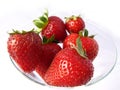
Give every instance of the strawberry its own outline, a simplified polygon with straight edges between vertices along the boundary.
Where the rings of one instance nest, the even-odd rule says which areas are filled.
[[[10,57],[11,55],[12,61],[13,59],[24,72],[29,73],[33,71],[38,64],[38,63],[41,59],[41,53],[42,53],[41,51],[42,41],[39,35],[40,34],[35,33],[34,30],[28,31],[29,32],[23,31],[21,32],[16,30],[15,32],[15,29],[13,33],[10,33],[10,37],[8,38],[7,45],[8,50]]]
[[[42,60],[41,60],[36,68],[36,72],[42,77],[44,77],[45,73],[50,65],[54,57],[61,49],[61,47],[55,43],[46,43],[48,44],[43,44],[42,47]]]
[[[63,43],[63,46],[64,48],[74,46],[72,45],[76,45],[76,41],[78,37],[80,37],[82,44],[82,46],[84,50],[85,51],[87,56],[89,59],[89,60],[93,61],[97,55],[98,53],[99,47],[97,42],[94,38],[94,36],[88,36],[88,32],[89,31],[85,30],[81,32],[80,35],[75,33],[70,34],[72,35],[67,36]],[[84,36],[83,34],[84,32]]]
[[[55,39],[55,40],[61,42],[64,40],[67,34],[65,29],[65,25],[63,21],[62,22],[62,18],[61,20],[58,16],[52,16],[48,17],[48,12],[46,12],[43,14],[44,15],[39,18],[34,20],[33,19],[34,24],[39,28],[39,31],[40,29],[42,33],[42,37],[46,37],[48,39],[52,37],[53,35]]]
[[[57,53],[46,73],[44,79],[45,80],[47,84],[54,86],[67,87],[71,87],[84,85],[89,81],[90,81],[93,75],[94,68],[92,62],[86,58],[83,52],[82,51],[81,53],[82,49],[79,50],[77,47],[73,47],[73,48],[68,47],[68,48],[63,49]],[[78,37],[77,43],[78,41],[79,40],[80,40]],[[82,44],[77,44],[80,45]]]
[[[80,33],[78,32],[84,30],[85,24],[85,22],[83,20],[80,16],[76,16],[72,15],[71,17],[66,17],[66,21],[65,25],[67,30],[68,30],[69,33]]]

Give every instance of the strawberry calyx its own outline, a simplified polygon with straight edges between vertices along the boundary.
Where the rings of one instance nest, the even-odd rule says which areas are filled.
[[[7,32],[11,35],[18,34],[25,34],[31,32],[35,32],[36,34],[36,30],[34,28],[28,31],[24,30],[18,30],[12,29],[12,31],[11,32]]]
[[[82,43],[79,36],[76,40],[76,46],[74,45],[72,45],[72,49],[73,47],[78,53],[78,54],[84,58],[88,58],[87,57],[86,53],[82,46]]]
[[[44,44],[53,43],[51,42],[55,43],[59,43],[56,39],[55,41],[55,36],[53,35],[49,38],[47,38],[44,36],[42,41],[44,41],[42,43]]]
[[[38,17],[38,19],[33,20],[33,22],[38,29],[38,32],[42,31],[42,29],[46,27],[48,23],[48,10],[45,10],[44,14],[42,16]]]
[[[78,17],[80,18],[80,16],[81,15],[77,16],[73,15],[69,17],[65,17],[67,23],[69,20],[77,20]]]
[[[95,35],[90,35],[89,37],[89,33],[87,29],[85,29],[79,32],[80,37],[85,37],[94,38]]]

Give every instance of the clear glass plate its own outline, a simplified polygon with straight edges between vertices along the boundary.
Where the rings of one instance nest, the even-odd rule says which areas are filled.
[[[90,20],[89,20],[82,18],[85,20],[86,28],[87,29],[89,30],[90,34],[94,34],[96,35],[95,38],[97,41],[99,45],[99,51],[98,55],[94,61],[93,60],[94,68],[94,75],[90,81],[85,85],[83,86],[87,86],[92,85],[101,80],[105,78],[113,69],[116,63],[117,57],[117,50],[115,45],[113,41],[112,42],[112,37],[106,32],[109,32],[110,31],[103,27],[102,27],[98,24]],[[10,29],[14,28],[15,29],[28,29],[28,30],[34,27],[35,27],[32,22],[33,19],[35,19],[41,15],[41,13],[39,13],[39,14],[35,11],[31,12],[21,12],[15,13],[10,16],[12,16],[11,18],[12,22],[13,23],[9,24]],[[28,74],[29,73],[24,73],[12,59],[13,58],[10,58],[12,63],[13,63],[13,64],[17,69],[18,70],[24,75],[32,81],[33,81],[43,86],[48,86],[36,72],[34,70],[32,73]],[[56,15],[62,18],[63,19],[65,18],[63,17],[67,15],[71,16],[73,14],[69,13],[61,12],[57,12],[53,15]],[[49,11],[50,13],[53,11]],[[80,87],[82,86],[77,86]]]

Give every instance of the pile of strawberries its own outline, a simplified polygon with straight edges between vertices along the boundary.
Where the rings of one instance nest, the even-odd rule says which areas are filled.
[[[48,85],[63,87],[71,87],[84,85],[90,81],[93,76],[94,72],[94,67],[92,63],[93,61],[96,57],[99,49],[97,41],[94,39],[94,35],[88,36],[88,31],[85,27],[85,23],[83,19],[79,16],[77,16],[65,17],[66,21],[64,22],[60,17],[56,16],[48,16],[47,10],[44,14],[37,19],[33,20],[33,22],[37,27],[37,29],[33,29],[29,31],[22,30],[22,31],[17,30],[13,30],[13,32],[8,34],[10,34],[10,36],[7,42],[7,46],[9,54],[11,57],[25,73],[31,73],[32,71],[36,71],[43,79]]]

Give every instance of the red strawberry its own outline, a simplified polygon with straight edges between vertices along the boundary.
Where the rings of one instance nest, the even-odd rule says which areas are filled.
[[[72,35],[67,36],[63,43],[63,46],[64,48],[74,46],[72,45],[76,45],[76,40],[79,36],[80,37],[82,44],[82,46],[84,50],[85,51],[88,58],[93,61],[97,55],[98,53],[99,47],[97,41],[92,37],[94,36],[88,36],[88,33],[85,29],[84,32],[86,35],[82,35],[83,33],[83,31],[81,35],[74,33],[70,34]]]
[[[70,48],[69,47],[64,49],[59,52],[58,53],[55,57],[49,68],[46,73],[44,79],[49,85],[57,86],[68,87],[72,87],[77,86],[84,85],[89,81],[90,81],[93,75],[94,68],[92,62],[85,57],[83,57],[84,55],[84,53],[82,53],[81,52],[77,47]],[[80,40],[78,37],[77,43],[78,41],[79,40]],[[79,43],[78,45],[80,45]],[[80,55],[82,54],[82,56]]]
[[[54,57],[61,49],[61,47],[55,43],[50,43],[46,44],[43,44],[42,47],[42,60],[41,60],[36,68],[36,72],[42,77],[44,77],[44,75],[46,72],[52,61]]]
[[[73,14],[73,16],[66,18],[66,24],[65,22],[66,29],[67,29],[69,33],[79,33],[79,31],[84,30],[85,24],[83,20],[80,16],[74,16]]]
[[[23,71],[29,73],[33,71],[38,64],[39,60],[40,62],[41,56],[40,58],[42,51],[41,53],[41,48],[42,42],[40,36],[32,30],[32,31],[27,32],[23,31],[22,33],[18,31],[14,31],[14,33],[11,33],[9,38],[7,42],[7,45],[8,51],[13,60],[16,62]]]
[[[76,45],[76,40],[79,36],[80,35],[76,33],[72,33],[66,37],[63,43],[63,48],[70,47],[74,45]]]
[[[65,25],[63,21],[62,22],[62,18],[61,20],[60,18],[56,16],[52,16],[48,17],[48,12],[45,12],[43,16],[40,17],[40,18],[33,21],[36,26],[41,30],[42,30],[42,37],[46,37],[48,39],[52,37],[53,35],[55,39],[55,40],[60,41],[60,42],[64,40],[67,34],[65,30]]]

